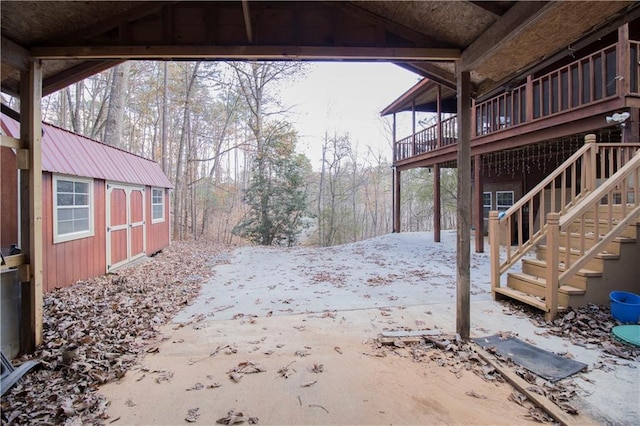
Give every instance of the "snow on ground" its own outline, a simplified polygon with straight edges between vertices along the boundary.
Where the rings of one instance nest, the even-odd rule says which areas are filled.
[[[302,314],[329,311],[359,311],[365,316],[363,333],[374,333],[382,310],[398,312],[385,320],[386,328],[415,328],[434,327],[453,332],[456,328],[456,231],[444,231],[441,243],[435,243],[431,232],[391,234],[355,243],[326,248],[302,248],[243,247],[231,252],[227,263],[215,266],[216,276],[203,286],[200,296],[173,319],[175,323],[189,322],[194,319],[216,321],[251,315],[259,317]],[[602,352],[575,345],[560,337],[544,335],[525,315],[515,315],[501,303],[492,300],[490,292],[490,262],[488,253],[474,253],[472,245],[471,260],[471,336],[485,336],[501,332],[511,332],[545,350],[566,354],[591,366],[602,358]],[[584,390],[577,403],[598,421],[627,424],[631,418],[640,418],[640,407],[638,361],[617,366],[614,372],[590,371],[588,382],[576,375],[576,380]]]
[[[239,313],[262,316],[272,311],[273,315],[293,314],[334,310],[347,310],[446,303],[455,301],[456,275],[455,232],[447,231],[442,233],[442,243],[434,243],[432,233],[415,233],[391,234],[355,243],[330,248],[289,248],[242,247],[233,253],[229,264],[218,266],[216,279],[209,285],[205,285],[199,299],[175,318],[174,322],[183,322],[193,315],[205,312],[216,319],[228,319]],[[488,254],[473,254],[471,261],[471,300],[490,300],[490,266]]]

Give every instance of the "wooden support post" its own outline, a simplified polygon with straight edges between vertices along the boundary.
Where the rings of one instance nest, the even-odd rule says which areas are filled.
[[[595,190],[596,186],[597,172],[597,153],[596,138],[595,134],[587,134],[585,137],[585,144],[590,145],[590,150],[585,155],[585,160],[583,164],[583,183],[584,189],[591,191]]]
[[[630,92],[631,86],[630,87],[631,80],[630,76],[631,60],[630,52],[631,48],[629,36],[629,24],[625,24],[618,28],[618,40],[616,48],[617,64],[617,76],[621,78],[616,78],[616,92],[618,96],[625,96]]]
[[[475,235],[475,249],[476,253],[484,253],[484,216],[483,193],[482,164],[482,160],[481,155],[474,155],[474,191],[476,195],[476,219],[475,226],[476,230]]]
[[[635,143],[640,142],[640,109],[637,107],[630,107],[628,112],[630,113],[630,118],[626,120],[622,129],[622,143]]]
[[[401,233],[401,222],[400,218],[401,210],[400,206],[401,200],[401,172],[396,168],[394,168],[394,192],[393,190],[394,200],[393,202],[394,206],[394,212],[393,217],[394,223],[393,228],[393,232],[397,233]]]
[[[525,94],[526,98],[526,107],[525,116],[526,122],[532,122],[534,116],[533,112],[534,106],[534,96],[533,89],[534,91],[533,80],[532,75],[528,75],[526,82],[526,90]]]
[[[489,211],[489,238],[490,252],[491,274],[491,285],[492,297],[496,299],[495,289],[500,287],[500,234],[499,211]]]
[[[471,181],[470,177],[471,159],[470,153],[471,109],[471,98],[470,71],[460,71],[458,67],[457,79],[458,142],[457,163],[458,180],[457,185],[457,294],[456,329],[462,339],[468,339],[470,332],[470,249]]]
[[[546,263],[546,276],[545,301],[548,311],[545,318],[549,321],[553,320],[557,312],[558,304],[558,287],[559,265],[559,255],[560,233],[559,224],[560,214],[552,212],[547,214],[547,238]]]
[[[437,126],[436,149],[442,146],[443,133],[442,130],[442,114],[441,109],[442,111],[441,104],[442,101],[441,96],[441,85],[438,84],[436,94],[437,116],[437,123],[436,121]]]
[[[416,146],[416,115],[415,104],[415,100],[413,100],[412,103],[412,151],[411,155],[413,156],[417,155]]]
[[[22,340],[21,344],[22,352],[31,352],[42,343],[43,323],[43,242],[42,209],[42,160],[41,156],[42,128],[41,108],[42,88],[42,66],[40,61],[29,60],[29,70],[21,72],[20,105],[20,112],[21,120],[20,127],[21,139],[24,149],[28,149],[29,163],[29,170],[20,170],[21,207],[22,215],[20,224],[21,228],[21,250],[28,255],[29,268],[28,281],[23,283],[22,304]]]
[[[433,218],[434,238],[434,242],[441,242],[441,191],[440,170],[440,166],[436,163],[433,168],[433,212],[434,216]]]
[[[397,128],[396,113],[393,113],[392,133],[393,147],[393,152],[392,156],[394,164],[395,164],[395,160],[396,162],[398,158],[397,149],[398,151],[397,142]]]

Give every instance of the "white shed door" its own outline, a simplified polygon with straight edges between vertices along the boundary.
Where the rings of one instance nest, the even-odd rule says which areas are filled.
[[[144,187],[130,186],[108,183],[107,187],[106,214],[106,254],[107,272],[146,254],[145,194]]]

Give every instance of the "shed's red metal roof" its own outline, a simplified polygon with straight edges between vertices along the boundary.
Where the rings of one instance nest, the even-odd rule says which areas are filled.
[[[43,171],[84,177],[88,177],[123,183],[135,184],[166,188],[172,188],[172,184],[156,162],[85,137],[49,124],[43,123],[42,154],[42,163]],[[1,117],[2,131],[8,135],[16,138],[20,138],[20,126],[19,122],[2,113]]]

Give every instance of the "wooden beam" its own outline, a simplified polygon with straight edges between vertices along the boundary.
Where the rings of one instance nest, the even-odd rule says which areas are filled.
[[[238,59],[267,60],[287,59],[292,60],[330,60],[334,59],[373,60],[397,60],[406,61],[429,60],[456,60],[460,58],[460,53],[459,49],[431,48],[382,47],[335,47],[313,46],[198,46],[184,45],[176,46],[84,46],[32,47],[31,56],[37,59],[189,59],[221,59],[234,60]]]
[[[381,16],[362,8],[351,2],[326,1],[325,3],[353,16],[371,24],[379,26],[390,32],[415,43],[419,46],[429,46],[452,47],[446,46],[425,34]]]
[[[253,32],[253,28],[252,24],[250,11],[249,4],[247,0],[242,0],[242,7],[245,26],[248,44],[254,44]]]
[[[564,426],[584,424],[586,419],[582,418],[578,418],[574,419],[559,408],[559,407],[546,397],[530,390],[531,384],[506,367],[504,367],[490,354],[478,345],[474,345],[474,349],[478,355],[492,366],[503,377],[537,406],[541,408],[557,421]]]
[[[470,172],[471,167],[470,146],[471,123],[470,71],[459,71],[458,76],[458,117],[457,172],[458,176],[457,189],[457,293],[456,328],[458,334],[465,340],[469,338],[470,330],[470,221],[471,212],[470,203],[471,193],[470,189],[471,185]]]
[[[16,149],[21,149],[22,147],[22,143],[19,139],[4,135],[0,135],[0,146],[5,147]]]
[[[461,67],[461,71],[468,71],[476,68],[485,58],[499,50],[511,40],[521,33],[554,7],[554,2],[539,1],[541,2],[517,2],[493,25],[488,29],[469,46],[462,54]]]
[[[434,242],[441,242],[441,188],[440,171],[440,167],[438,163],[433,166],[433,210],[434,238]]]
[[[125,61],[122,60],[110,60],[106,61],[88,61],[65,70],[59,73],[46,78],[43,82],[43,96],[46,96],[89,77],[113,67]]]
[[[28,50],[1,35],[1,42],[0,51],[2,64],[6,64],[20,71],[26,71],[28,68],[28,64],[30,55]]]
[[[400,218],[401,210],[401,172],[394,168],[394,178],[393,203],[394,207],[393,222],[394,220],[393,228],[393,232],[397,233],[401,233],[401,216]]]
[[[27,263],[27,256],[24,254],[20,254],[16,255],[6,256],[4,258],[5,263],[2,265],[0,265],[0,270],[4,271],[4,270],[17,267],[23,265]]]
[[[453,90],[456,90],[456,76],[431,63],[425,62],[395,62],[396,65],[409,70],[423,76],[427,77],[431,80]]]
[[[475,239],[475,249],[476,253],[484,253],[484,216],[483,193],[482,159],[481,155],[474,155],[474,191],[476,195],[476,201],[475,208],[476,206]]]
[[[42,65],[40,60],[31,60],[29,66],[29,70],[21,72],[20,107],[21,127],[20,125],[22,147],[29,150],[30,169],[20,171],[21,207],[22,212],[21,225],[21,250],[28,255],[29,267],[28,281],[22,288],[22,329],[23,333],[21,345],[23,352],[31,352],[42,343],[43,329],[43,234],[42,211],[42,124],[41,109],[42,87]]]
[[[472,4],[496,16],[496,17],[500,17],[504,15],[509,8],[509,6],[502,6],[499,2],[491,1],[468,1]]]

